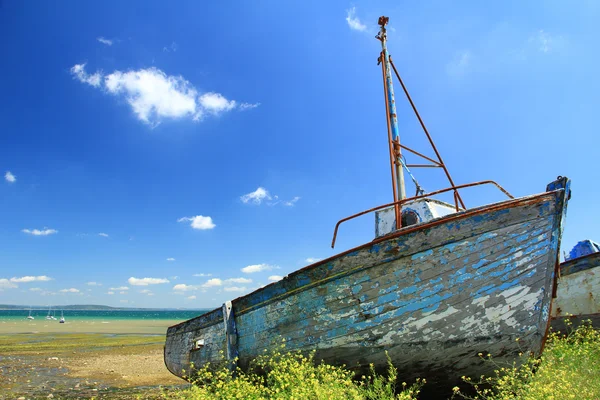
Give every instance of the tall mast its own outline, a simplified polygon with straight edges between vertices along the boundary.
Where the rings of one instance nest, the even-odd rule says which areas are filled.
[[[388,128],[389,132],[391,129],[390,146],[390,153],[392,164],[392,172],[394,199],[395,202],[406,198],[403,165],[404,163],[402,159],[395,100],[391,71],[390,58],[387,48],[387,39],[386,28],[389,18],[383,16],[379,18],[380,31],[376,37],[381,41],[382,47],[381,57],[379,61],[383,63],[384,81],[384,90],[385,94]],[[397,227],[400,227],[400,216],[399,207],[396,207],[396,221]]]

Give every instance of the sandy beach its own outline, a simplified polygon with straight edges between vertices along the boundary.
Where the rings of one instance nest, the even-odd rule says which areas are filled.
[[[150,334],[165,335],[167,327],[182,322],[178,320],[150,319],[146,320],[118,319],[99,319],[95,320],[85,319],[68,319],[65,324],[60,324],[56,321],[43,319],[28,320],[23,318],[18,320],[12,319],[0,320],[0,335],[7,334],[42,333],[97,333],[120,334]]]
[[[0,321],[0,399],[33,398],[47,398],[51,393],[53,398],[131,398],[137,396],[141,398],[154,398],[159,396],[162,390],[158,386],[178,387],[186,383],[168,372],[163,361],[163,347],[166,328],[180,321],[166,320],[112,320],[105,321],[73,320],[61,325],[57,321],[33,320]]]

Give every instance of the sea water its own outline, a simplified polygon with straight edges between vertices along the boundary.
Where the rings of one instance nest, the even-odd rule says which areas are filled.
[[[64,310],[62,313],[67,321],[83,320],[96,321],[127,320],[187,320],[203,314],[211,310],[208,309],[188,310],[152,309],[116,309],[114,310]],[[0,310],[0,321],[13,321],[26,319],[29,314],[29,309],[22,309],[20,310]],[[43,309],[39,308],[31,310],[31,314],[36,320],[44,320],[48,314],[48,309]],[[61,313],[60,307],[52,310],[52,314],[58,319],[60,319]]]

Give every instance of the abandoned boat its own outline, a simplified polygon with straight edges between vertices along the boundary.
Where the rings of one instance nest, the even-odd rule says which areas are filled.
[[[394,202],[367,210],[339,221],[335,228],[333,246],[341,223],[371,212],[375,213],[375,240],[313,264],[288,275],[283,279],[225,304],[220,308],[168,328],[163,359],[169,371],[182,378],[193,378],[194,368],[225,363],[248,369],[251,360],[269,350],[280,347],[284,339],[287,350],[316,351],[315,359],[361,371],[367,370],[371,363],[379,370],[387,368],[386,351],[403,381],[419,377],[438,385],[489,372],[497,364],[483,363],[478,353],[492,354],[497,363],[512,362],[520,352],[539,354],[542,350],[549,326],[551,301],[555,290],[561,236],[570,192],[570,180],[561,177],[549,184],[544,192],[515,199],[496,183],[489,181],[455,185],[387,51],[386,42],[387,17],[380,17],[378,38],[383,46],[379,59],[382,70]],[[400,144],[392,79],[393,69],[435,153],[435,159]],[[466,209],[459,190],[481,185],[495,185],[510,199],[479,207]],[[426,194],[408,168],[441,167],[451,187]],[[429,165],[407,164],[401,150],[429,161]],[[406,198],[404,172],[409,175],[416,189],[416,196]],[[454,205],[430,197],[444,193],[453,195]]]
[[[590,320],[593,327],[600,328],[600,295],[599,291],[600,285],[600,244],[589,240],[585,240],[576,244],[560,267],[560,276],[558,282],[557,295],[552,307],[552,328],[557,331],[567,332],[578,326],[584,321]],[[570,321],[569,325],[566,320]]]

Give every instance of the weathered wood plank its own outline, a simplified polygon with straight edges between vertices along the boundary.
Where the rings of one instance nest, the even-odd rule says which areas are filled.
[[[230,369],[234,370],[236,366],[236,361],[239,355],[238,350],[238,337],[232,303],[231,301],[227,301],[227,302],[223,304],[224,328],[226,341],[226,354]]]
[[[408,340],[407,332],[411,330],[411,324],[404,323],[411,320],[422,321],[432,312],[427,310],[441,298],[448,307],[454,307],[452,314],[460,315],[461,308],[467,311],[467,315],[475,315],[474,311],[461,305],[473,298],[473,293],[455,294],[448,290],[437,292],[433,290],[431,285],[425,285],[424,290],[430,293],[424,297],[396,299],[387,303],[377,304],[372,308],[365,310],[357,306],[352,313],[348,312],[342,315],[327,315],[297,324],[281,324],[286,329],[280,329],[255,335],[247,342],[252,347],[244,350],[259,353],[262,348],[272,347],[271,341],[280,340],[272,336],[277,334],[286,338],[286,345],[291,349],[308,347],[314,343],[331,342],[337,343],[341,340],[360,341],[364,334],[377,327],[387,330],[399,330],[403,332],[404,338]],[[530,272],[533,277],[535,266],[522,270],[515,268],[502,282],[507,281],[508,285],[498,290],[498,286],[481,291],[481,296],[489,296],[503,289],[505,293],[520,284],[535,284],[522,277]],[[464,332],[471,334],[483,326],[477,323],[477,318],[470,318],[470,324],[463,320],[455,327],[451,325],[448,318],[444,318],[443,322],[449,331]],[[491,309],[500,302],[510,309],[511,305],[509,299],[501,300],[493,297],[487,301],[483,300],[482,304],[486,309]],[[415,334],[424,335],[422,328],[431,329],[422,322],[415,322],[412,327]],[[266,310],[266,314],[275,318],[279,317]],[[547,262],[546,258],[542,257],[536,261]],[[309,344],[306,337],[312,337]],[[410,304],[411,310],[405,310]],[[520,296],[513,296],[517,301]],[[446,332],[440,328],[439,332]],[[435,326],[430,328],[436,330]],[[542,285],[541,280],[538,285]]]
[[[316,319],[325,314],[323,322],[333,321],[337,324],[345,324],[353,314],[376,314],[371,310],[386,304],[370,302],[371,298],[380,300],[386,296],[393,296],[409,301],[414,297],[413,285],[401,292],[398,288],[398,282],[413,282],[420,281],[423,289],[431,290],[430,283],[438,284],[443,280],[448,280],[451,285],[446,285],[447,289],[451,287],[456,279],[461,279],[465,284],[464,291],[466,296],[477,294],[477,290],[487,284],[484,280],[477,278],[485,268],[489,274],[500,276],[504,270],[501,263],[483,262],[475,272],[467,272],[465,268],[467,261],[457,267],[451,261],[449,269],[439,268],[425,270],[433,273],[428,277],[412,263],[409,269],[395,262],[373,267],[368,274],[362,272],[339,280],[333,285],[326,286],[327,294],[323,295],[319,289],[312,289],[299,294],[294,298],[294,302],[284,300],[265,307],[262,312],[253,313],[243,320],[244,328],[240,328],[240,337],[250,333],[256,334],[262,331],[269,331],[277,325],[292,327],[290,331],[296,331],[295,324],[303,319],[310,318]],[[543,234],[523,244],[530,252],[530,258],[534,251],[539,254],[544,252],[549,242],[550,234]],[[525,249],[511,245],[505,248],[506,253],[496,253],[498,257],[511,257]],[[413,276],[404,276],[394,279],[393,271],[413,271]],[[497,248],[490,247],[488,252],[481,253],[482,261]],[[337,292],[343,291],[347,297],[334,297],[330,291]],[[374,280],[368,281],[369,275],[376,276]],[[355,277],[358,284],[350,286]],[[253,332],[250,325],[257,325]],[[360,309],[356,309],[356,304],[360,304]],[[360,298],[353,294],[360,293]],[[430,296],[439,294],[432,292]],[[266,314],[271,318],[265,319]]]
[[[577,272],[593,268],[600,266],[600,252],[594,253],[581,257],[577,258],[561,263],[560,268],[560,275],[563,276],[569,275]]]
[[[478,254],[478,257],[485,257],[494,252],[506,251],[506,256],[521,250],[518,246],[524,240],[534,235],[534,239],[526,245],[539,247],[539,241],[550,238],[549,222],[543,221],[545,232],[536,225],[532,234],[516,235],[512,238],[500,243],[492,237],[472,242],[468,240],[436,249],[436,263],[432,263],[430,258],[422,254],[413,255],[407,263],[411,268],[400,268],[391,261],[370,268],[368,272],[359,271],[349,276],[343,276],[336,279],[335,284],[318,286],[318,297],[313,301],[309,302],[302,298],[304,294],[300,293],[292,299],[283,299],[277,302],[270,308],[270,312],[277,313],[284,310],[282,318],[286,318],[285,323],[292,323],[307,316],[313,317],[322,312],[329,313],[334,310],[352,307],[357,300],[355,293],[361,292],[361,296],[372,296],[372,291],[377,290],[379,295],[385,295],[392,291],[396,291],[400,282],[434,279],[442,275],[446,270],[439,268],[438,264],[452,264],[460,258],[465,266],[472,262],[464,254]],[[271,329],[274,325],[279,323],[278,319],[271,318],[265,321],[263,317],[256,318],[248,317],[250,320],[254,320],[265,329]],[[516,230],[522,230],[522,226],[514,226],[494,231],[499,236],[508,237]],[[289,307],[294,307],[294,303],[303,305],[293,312],[289,312]],[[371,289],[362,287],[371,284]],[[481,267],[485,267],[488,263],[483,262]],[[496,262],[496,269],[501,266]]]

